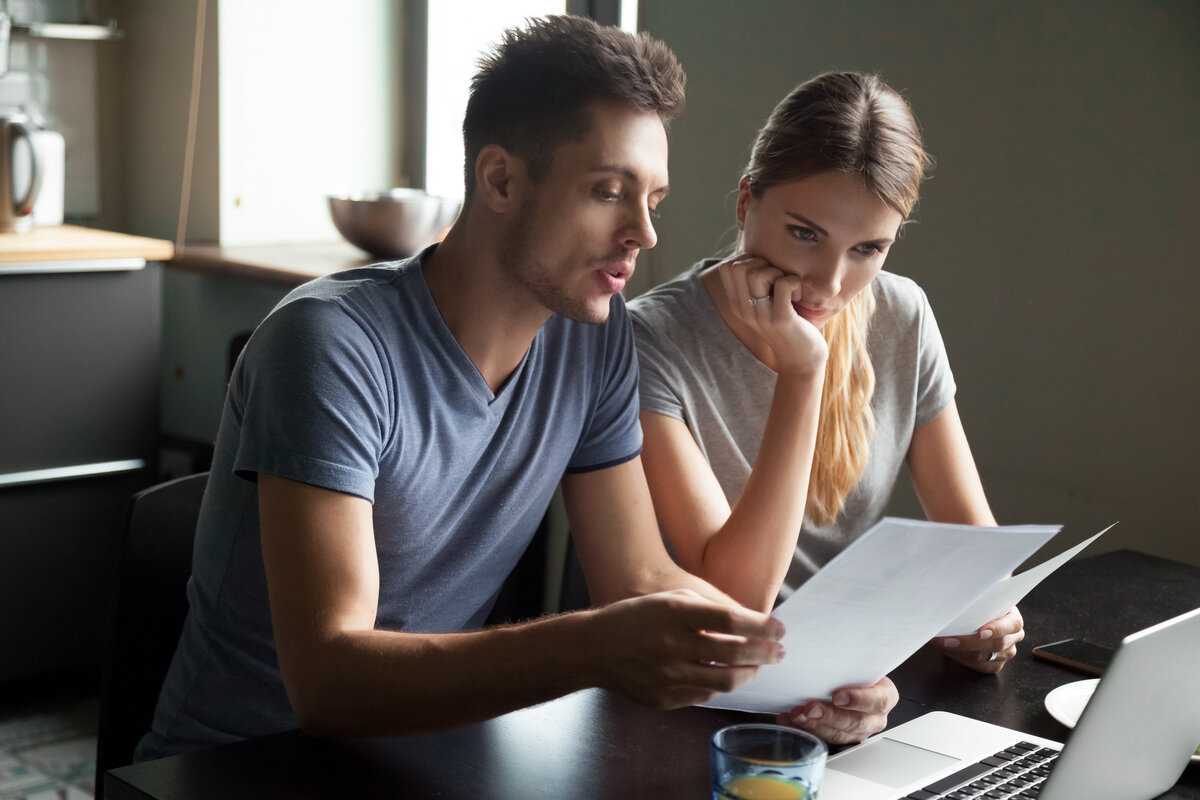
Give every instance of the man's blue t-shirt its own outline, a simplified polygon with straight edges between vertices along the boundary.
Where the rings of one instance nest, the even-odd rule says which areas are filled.
[[[495,395],[446,326],[428,290],[419,263],[429,251],[411,260],[347,271],[310,282],[286,296],[253,334],[231,377],[197,534],[187,620],[159,702],[152,733],[139,745],[139,759],[284,730],[296,725],[282,682],[274,647],[259,537],[256,474],[265,472],[371,500],[381,581],[376,628],[411,632],[448,632],[481,627],[504,580],[529,543],[564,472],[599,469],[633,459],[640,451],[635,354],[623,300],[614,295],[608,321],[600,325],[577,323],[554,314],[540,330],[519,366]]]

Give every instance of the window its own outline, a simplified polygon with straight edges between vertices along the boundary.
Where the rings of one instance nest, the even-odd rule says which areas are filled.
[[[463,153],[461,126],[467,100],[470,80],[476,70],[478,56],[498,39],[504,28],[522,25],[527,17],[565,13],[589,13],[576,7],[590,4],[561,0],[438,0],[428,2],[426,80],[425,163],[425,189],[432,194],[461,198],[463,194]],[[609,1],[613,8],[592,15],[604,22],[606,16],[618,21],[624,30],[636,30],[637,2],[627,0],[615,4]]]
[[[439,0],[429,3],[427,43],[428,49],[427,76],[425,189],[432,194],[460,198],[463,194],[463,151],[461,128],[471,77],[475,71],[478,55],[496,41],[505,28],[521,25],[527,17],[565,12],[565,0],[493,0],[483,3],[466,0]]]

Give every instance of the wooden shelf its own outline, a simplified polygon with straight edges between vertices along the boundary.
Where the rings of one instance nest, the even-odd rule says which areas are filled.
[[[371,257],[343,240],[333,242],[251,246],[187,245],[179,252],[171,265],[172,269],[250,280],[257,282],[293,287],[312,279],[335,272],[378,262],[382,259]]]
[[[56,262],[122,258],[141,258],[147,261],[170,261],[174,255],[173,243],[167,241],[68,225],[36,227],[30,231],[19,233],[0,233],[0,263]]]
[[[61,23],[41,22],[13,23],[11,30],[14,35],[21,35],[37,38],[83,40],[118,40],[124,38],[124,32],[118,29],[114,20],[107,25],[76,23]]]

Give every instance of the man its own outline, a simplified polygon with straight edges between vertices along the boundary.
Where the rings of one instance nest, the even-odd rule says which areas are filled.
[[[759,665],[782,659],[780,623],[741,607],[672,563],[661,543],[639,458],[635,356],[620,292],[640,250],[656,244],[651,218],[668,191],[665,123],[682,107],[684,74],[665,45],[572,17],[552,17],[508,33],[475,78],[464,124],[467,194],[463,212],[442,244],[409,261],[354,270],[304,285],[286,297],[254,333],[231,379],[197,538],[188,619],[140,759],[295,727],[320,735],[382,735],[427,731],[470,723],[587,687],[605,687],[664,709],[699,702],[749,680]],[[506,574],[521,555],[559,482],[595,609],[479,631]]]

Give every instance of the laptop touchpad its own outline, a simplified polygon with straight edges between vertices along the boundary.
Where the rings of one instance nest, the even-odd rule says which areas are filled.
[[[852,751],[848,751],[829,764],[829,768],[860,778],[896,788],[900,788],[946,767],[957,763],[960,759],[884,737],[880,737]]]

